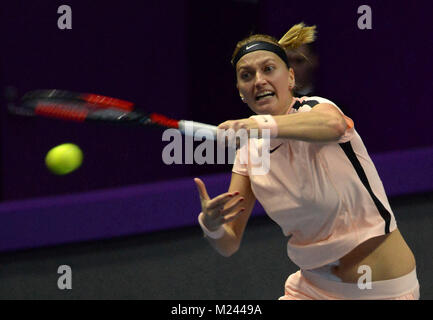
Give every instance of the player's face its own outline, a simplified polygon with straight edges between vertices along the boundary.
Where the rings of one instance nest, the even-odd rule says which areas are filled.
[[[290,88],[294,83],[294,74],[292,69],[289,70],[284,62],[275,54],[270,51],[259,50],[254,52],[247,54],[240,59],[236,67],[237,73],[237,87],[240,93],[244,98],[249,107],[257,114],[265,114],[278,115],[286,113],[292,100],[292,96]]]

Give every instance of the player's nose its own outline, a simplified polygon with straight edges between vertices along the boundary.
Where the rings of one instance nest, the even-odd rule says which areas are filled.
[[[258,72],[256,73],[255,82],[255,86],[257,87],[261,87],[267,83],[266,78],[264,74],[260,72]]]

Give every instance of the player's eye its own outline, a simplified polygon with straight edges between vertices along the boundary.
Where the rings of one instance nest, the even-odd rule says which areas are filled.
[[[270,72],[274,70],[276,68],[274,66],[270,65],[266,66],[265,65],[264,71],[266,72]]]
[[[240,77],[242,80],[248,80],[250,77],[250,73],[248,72],[241,72]]]

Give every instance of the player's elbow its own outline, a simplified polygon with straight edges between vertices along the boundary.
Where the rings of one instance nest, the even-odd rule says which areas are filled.
[[[239,249],[239,245],[233,245],[228,248],[225,248],[225,250],[219,250],[219,253],[223,256],[227,258],[228,258],[235,254]]]
[[[224,252],[219,252],[223,257],[228,258],[232,256],[236,251],[228,251]]]
[[[239,247],[235,248],[234,250],[230,251],[228,255],[226,255],[227,258],[232,256],[237,252],[239,251]]]

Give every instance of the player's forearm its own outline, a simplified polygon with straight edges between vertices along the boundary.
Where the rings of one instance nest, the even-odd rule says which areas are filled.
[[[275,116],[274,117],[278,127],[278,138],[283,138],[300,140],[312,142],[319,142],[336,141],[343,135],[346,128],[346,125],[343,119],[333,114],[329,114],[316,112],[307,112],[303,113]]]
[[[220,254],[226,257],[228,257],[234,254],[239,248],[239,242],[236,236],[232,230],[228,225],[224,225],[225,231],[224,236],[218,239],[213,239],[207,236],[205,236],[208,241],[213,248]]]

